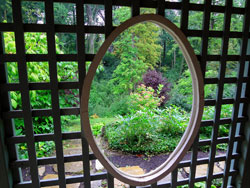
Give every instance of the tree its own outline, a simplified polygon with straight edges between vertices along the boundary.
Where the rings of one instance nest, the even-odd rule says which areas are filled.
[[[12,13],[11,0],[0,0],[0,23],[5,21],[6,22],[12,22]]]
[[[23,1],[22,4],[22,12],[23,22],[26,23],[45,23],[45,7],[43,2],[35,2]]]
[[[123,35],[122,40],[116,41],[116,45],[118,46],[122,46],[123,51],[119,53],[120,63],[114,71],[112,77],[114,78],[110,81],[115,85],[114,90],[114,92],[117,94],[125,93],[129,93],[135,89],[135,84],[139,82],[142,78],[142,75],[147,71],[148,67],[143,61],[138,58],[138,49],[133,47],[133,42],[134,42],[139,39],[134,39],[134,41],[131,40],[132,34],[133,33],[128,33],[125,35]]]
[[[112,81],[116,86],[114,89],[116,93],[122,93],[126,92],[129,93],[134,90],[136,83],[142,80],[142,76],[147,70],[149,68],[153,69],[157,67],[160,61],[160,56],[162,48],[159,42],[160,28],[154,24],[149,22],[143,22],[135,25],[129,28],[119,35],[113,43],[110,48],[110,53],[119,59],[120,59],[120,62],[114,71]],[[115,23],[118,24],[123,22],[129,18],[129,9],[122,7],[114,10]]]
[[[103,25],[105,20],[104,15],[104,7],[101,5],[95,5],[87,4],[84,6],[85,18],[85,24],[88,25]],[[87,34],[86,37],[86,51],[91,54],[94,54],[96,51],[96,44],[104,40],[103,39],[102,35],[92,34]],[[97,45],[98,47],[100,46],[98,45]]]

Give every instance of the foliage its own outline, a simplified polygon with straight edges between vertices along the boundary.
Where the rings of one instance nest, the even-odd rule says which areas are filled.
[[[146,87],[152,87],[154,90],[156,95],[158,91],[159,94],[157,95],[159,98],[163,98],[164,95],[164,99],[162,100],[162,104],[165,104],[166,102],[169,98],[168,94],[170,91],[170,83],[168,83],[166,78],[163,77],[161,73],[156,71],[157,70],[148,70],[146,74],[143,75],[143,83],[144,83]],[[162,87],[160,90],[160,85],[162,85]]]
[[[22,14],[24,23],[44,23],[45,21],[45,7],[43,2],[33,2],[23,1],[22,4]]]
[[[138,82],[142,80],[142,75],[146,72],[148,68],[152,69],[157,66],[160,60],[160,55],[162,47],[159,45],[159,41],[160,29],[155,25],[149,22],[137,24],[129,28],[119,35],[110,47],[109,51],[111,55],[112,55],[119,59],[120,61],[113,73],[113,77],[112,81],[115,86],[113,91],[118,94],[127,92],[129,93],[135,90],[135,86]],[[130,10],[127,8],[119,8],[114,10],[115,23],[119,24],[119,23],[123,22],[129,18],[129,11],[126,15],[125,12]]]
[[[113,117],[117,115],[123,115],[122,121],[107,125],[106,131],[120,130],[124,131],[128,129],[129,140],[119,138],[119,134],[105,135],[112,141],[114,148],[120,144],[119,139],[122,144],[122,150],[131,152],[153,152],[157,153],[171,151],[178,142],[179,136],[173,137],[180,134],[179,129],[184,130],[177,125],[185,125],[192,105],[192,81],[181,51],[178,45],[168,33],[151,23],[146,22],[135,25],[126,30],[113,42],[105,56],[92,85],[89,106],[90,115],[96,114],[101,117]],[[45,23],[44,2],[30,2],[22,1],[22,15],[24,23]],[[37,33],[25,32],[25,44],[26,54],[48,54],[46,33]],[[76,11],[74,3],[54,3],[55,24],[76,25]],[[27,62],[28,82],[50,82],[49,62]],[[56,33],[56,54],[73,54],[77,52],[76,43],[76,35],[68,33]],[[58,81],[63,82],[67,81],[78,82],[78,62],[57,62]],[[99,26],[104,24],[104,6],[87,4],[84,7],[84,24]],[[42,109],[51,108],[51,92],[46,90],[30,90],[31,109]],[[59,104],[61,108],[79,106],[79,91],[75,89],[59,90]],[[34,117],[33,122],[35,134],[46,133],[53,133],[53,117]],[[92,54],[96,52],[104,39],[104,35],[89,34],[85,35],[86,52]],[[119,7],[113,10],[114,17],[113,25],[117,26],[131,17],[131,7]],[[189,29],[202,30],[202,18],[204,13],[200,11],[190,11],[189,18]],[[11,1],[0,1],[0,22],[12,22]],[[15,37],[13,32],[3,32],[5,45],[5,54],[16,54]],[[220,13],[211,13],[210,30],[222,30],[225,15]],[[7,62],[8,78],[9,83],[19,83],[17,63]],[[208,54],[221,54],[222,39],[209,37]],[[243,27],[243,15],[233,14],[230,26],[230,31],[241,32]],[[21,93],[17,91],[10,91],[10,97],[13,110],[20,110],[22,106]],[[240,39],[229,39],[228,55],[240,54]],[[41,142],[37,149],[39,156],[48,155],[53,148],[53,143]],[[217,84],[210,84],[205,86],[205,99],[212,99],[216,97]],[[165,10],[169,19],[179,27],[180,14],[175,10]],[[188,38],[197,55],[201,53],[201,38],[197,37]],[[235,91],[234,85],[224,84],[223,98],[232,98]],[[171,84],[172,88],[169,96],[161,94],[166,87],[163,77],[154,70],[160,70]],[[62,128],[67,129],[74,120],[80,121],[75,117],[61,116]],[[232,105],[222,105],[221,117],[231,117],[232,111]],[[202,119],[213,119],[215,111],[214,107],[206,107]],[[167,100],[168,107],[161,110],[157,109],[160,99],[156,97],[157,92]],[[25,127],[23,122],[15,120],[17,135],[25,134]],[[231,62],[230,67],[227,62],[227,71],[231,76],[235,76],[238,62]],[[202,138],[211,138],[212,127],[203,127],[200,132]],[[224,136],[228,135],[230,125],[219,125],[219,135]],[[215,69],[206,72],[209,77],[217,77],[215,70],[219,69],[219,63],[210,62]],[[100,134],[102,123],[93,125],[95,134]],[[244,0],[236,0],[233,6],[244,7]],[[144,81],[143,76],[149,68],[153,71]],[[142,144],[146,140],[150,143],[158,143],[158,148],[150,144],[146,146]],[[141,13],[152,13],[152,9],[141,9]],[[150,76],[155,76],[160,79],[156,82],[151,81]],[[136,87],[143,81],[147,88]],[[212,1],[212,4],[221,5],[223,1]],[[138,145],[135,150],[127,143]],[[168,143],[162,142],[167,139],[172,141]],[[200,2],[200,0],[193,0],[192,3]],[[91,63],[87,62],[86,71]],[[142,129],[146,126],[148,133]],[[138,127],[138,131],[132,128]],[[28,147],[22,145],[24,149]],[[160,90],[159,85],[163,86]],[[157,132],[153,130],[162,130]]]
[[[47,44],[47,37],[45,33],[40,33],[26,32],[24,35],[25,40],[25,44],[26,54],[46,54],[48,53]]]
[[[191,76],[189,70],[186,70],[184,73],[182,78],[178,80],[179,81],[175,84],[174,85],[170,93],[170,98],[168,102],[168,104],[173,104],[177,106],[179,106],[187,111],[191,111],[192,105],[192,81]]]
[[[106,80],[102,80],[98,82],[96,79],[94,79],[91,88],[89,103],[89,112],[90,116],[94,114],[96,114],[101,117],[113,117],[116,115],[125,115],[128,111],[128,104],[127,106],[128,95],[126,94],[117,95],[112,92],[113,90],[114,85]]]
[[[12,16],[12,10],[11,6],[12,4],[11,0],[0,0],[0,23],[3,22],[8,22],[8,23],[12,22],[13,17]]]
[[[127,34],[123,36],[122,40],[116,41],[114,45],[116,49],[117,47],[118,49],[114,52],[119,54],[119,59],[120,57],[121,62],[114,71],[112,77],[114,78],[110,81],[116,86],[112,89],[114,89],[114,93],[119,94],[123,93],[128,92],[128,93],[134,90],[135,84],[142,80],[142,75],[146,72],[147,68],[147,66],[145,66],[144,62],[138,58],[138,52],[137,48],[134,47],[133,41],[131,41],[132,35],[132,33],[125,33]],[[123,49],[120,49],[120,46],[123,46]],[[137,41],[137,38],[134,38],[135,41]],[[119,50],[123,50],[120,53]]]
[[[153,154],[173,151],[177,145],[186,127],[188,119],[187,113],[175,106],[171,106],[163,110],[157,109],[156,108],[155,112],[149,110],[147,111],[138,111],[133,114],[129,114],[123,117],[121,115],[116,123],[112,123],[105,126],[105,135],[108,141],[110,148],[126,152],[135,153],[140,153]]]
[[[104,123],[100,123],[92,125],[91,126],[92,132],[94,136],[98,136],[101,135],[102,131],[102,127],[104,126]]]
[[[164,95],[161,100],[155,93],[154,89],[150,87],[146,87],[145,85],[141,85],[135,90],[137,92],[131,93],[129,103],[129,113],[124,116],[119,116],[119,120],[117,122],[109,124],[105,126],[105,135],[108,141],[110,148],[127,152],[134,153],[145,153],[149,154],[155,153],[170,152],[174,150],[178,143],[187,125],[188,119],[188,114],[184,111],[178,107],[174,106],[170,106],[162,110],[158,108],[159,104],[164,97]],[[159,90],[163,87],[161,84]]]
[[[27,54],[42,54],[47,53],[47,41],[45,33],[25,33],[25,45]],[[50,82],[49,67],[47,62],[28,62],[27,64],[28,82]],[[48,90],[30,90],[30,101],[32,109],[42,109],[51,108],[51,92]],[[43,117],[34,117],[33,119],[34,133],[36,134],[53,133],[54,128],[53,123],[53,118],[49,116],[50,117],[41,116]],[[58,62],[58,75],[59,81],[64,81],[71,80],[76,77],[77,70],[77,66],[75,64],[67,62]],[[14,33],[5,32],[4,34],[5,48],[5,53],[10,54],[16,53]],[[54,148],[54,144],[49,142],[40,142],[35,146],[38,148],[37,156],[46,156],[52,153]],[[19,78],[18,72],[16,64],[11,62],[7,64],[8,75],[8,79],[10,83],[18,82]],[[21,93],[18,91],[10,92],[10,97],[13,110],[17,110],[22,108]],[[70,92],[73,90],[65,90],[59,102],[61,106],[65,103],[70,105],[75,104],[77,99],[70,97],[66,92]],[[17,120],[15,123],[16,135],[25,135],[25,128],[24,123]],[[20,157],[27,157],[27,151],[22,151],[26,146],[21,144],[19,148]]]
[[[128,111],[132,114],[136,113],[138,111],[144,111],[142,112],[152,111],[156,110],[158,106],[160,106],[161,101],[165,100],[163,95],[160,99],[158,96],[160,92],[159,91],[155,93],[155,90],[151,87],[147,87],[143,84],[141,84],[136,90],[135,92],[130,94],[129,107]],[[162,88],[162,85],[159,85],[160,88]]]
[[[179,79],[177,83],[175,84],[174,85],[170,93],[170,98],[168,102],[168,104],[173,104],[181,107],[187,111],[191,111],[192,105],[192,83],[191,74],[189,70],[186,70],[183,75],[183,77]],[[215,99],[216,94],[217,90],[217,85],[213,84],[206,84],[204,88],[204,95],[205,99]],[[234,85],[235,84],[225,84],[223,93],[224,93],[223,97],[226,98],[231,98],[235,90]],[[212,70],[210,70],[205,74],[215,76],[216,72]]]

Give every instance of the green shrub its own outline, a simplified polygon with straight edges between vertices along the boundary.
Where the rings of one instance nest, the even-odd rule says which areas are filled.
[[[150,111],[154,111],[159,106],[160,106],[162,99],[166,98],[163,96],[160,98],[158,98],[159,90],[156,94],[155,91],[152,87],[147,87],[143,84],[141,84],[136,90],[135,92],[130,94],[129,107],[129,109],[128,109],[131,114],[138,112],[136,111],[141,111],[145,112]],[[159,88],[161,88],[164,86],[160,85],[159,84]]]
[[[104,126],[104,123],[97,123],[93,125],[91,125],[92,132],[94,136],[98,136],[101,135],[102,131],[102,127]]]
[[[172,106],[162,110],[158,109],[145,111],[137,111],[136,113],[127,115],[123,117],[121,116],[119,117],[119,121],[109,124],[105,126],[105,137],[107,138],[110,148],[126,152],[133,153],[141,153],[152,154],[169,152],[173,151],[179,142],[186,127],[188,122],[188,116],[186,112],[175,106]]]
[[[117,95],[112,92],[113,84],[106,80],[97,81],[96,79],[95,79],[92,84],[91,89],[89,103],[89,112],[90,116],[94,114],[96,114],[100,117],[113,117],[117,115],[124,115],[129,112],[128,111],[128,103],[127,105],[128,97],[129,95],[125,94],[121,94]]]

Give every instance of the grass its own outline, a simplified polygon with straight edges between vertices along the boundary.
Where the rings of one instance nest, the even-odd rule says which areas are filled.
[[[90,122],[93,134],[95,136],[101,135],[102,131],[102,127],[106,125],[116,121],[118,119],[116,118],[92,118],[94,119],[90,119]]]

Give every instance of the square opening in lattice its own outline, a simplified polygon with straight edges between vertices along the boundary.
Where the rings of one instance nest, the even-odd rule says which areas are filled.
[[[23,23],[36,24],[44,24],[45,22],[45,6],[44,2],[38,2],[26,1],[22,1],[21,5],[22,7],[22,15]]]
[[[45,180],[59,179],[58,178],[58,173],[57,164],[49,164],[51,165],[39,166],[38,165],[38,170],[40,178],[40,179]],[[58,187],[56,186],[51,186],[54,187]],[[47,188],[49,188],[48,186]]]
[[[65,89],[63,90],[59,90],[59,102],[60,108],[75,107],[79,107],[80,103],[79,96],[79,89]]]
[[[77,161],[79,162],[68,162],[64,163],[65,170],[65,174],[70,177],[70,176],[74,176],[78,175],[83,174],[83,162],[81,161]]]
[[[11,91],[9,92],[11,104],[11,110],[21,110],[22,108],[22,99],[21,92],[19,91]]]
[[[200,30],[202,29],[203,17],[203,12],[201,11],[189,11],[188,22],[188,29],[193,30]]]
[[[56,33],[56,53],[59,54],[76,54],[77,52],[76,37],[76,33]]]
[[[7,54],[16,54],[16,46],[15,37],[15,33],[13,32],[3,32],[4,48],[4,53]]]
[[[53,141],[42,141],[40,142],[35,142],[36,156],[39,158],[49,157],[56,156],[55,146],[55,142]]]
[[[51,90],[31,90],[30,92],[29,90],[30,96],[30,100],[32,109],[50,109],[51,107]]]
[[[190,3],[200,4],[204,4],[204,0],[190,0]]]
[[[215,108],[214,106],[205,106],[203,112],[202,120],[213,120],[214,116]]]
[[[57,62],[57,73],[58,81],[61,82],[70,82],[77,81],[79,80],[78,67],[78,63],[76,62]]]
[[[242,32],[243,30],[243,25],[244,15],[236,14],[232,14],[231,16],[230,31]]]
[[[63,140],[63,147],[64,155],[81,155],[82,153],[82,144],[81,139],[70,139],[66,140]]]
[[[242,1],[238,0],[233,0],[233,7],[237,7],[244,8],[247,2],[248,1],[240,0]]]
[[[48,62],[27,62],[27,66],[28,80],[30,82],[49,82],[50,80],[49,71],[49,67]]]
[[[11,23],[13,22],[12,7],[12,0],[3,0],[5,1],[1,1],[0,16],[0,23]]]
[[[187,178],[187,175],[183,169],[184,168],[178,168],[177,172],[178,170],[177,175],[177,181],[180,181]],[[187,166],[187,168],[188,168],[188,167]]]
[[[239,62],[237,61],[228,61],[226,64],[226,68],[225,77],[237,77]]]
[[[242,39],[236,38],[231,38],[229,39],[228,48],[228,55],[240,55],[240,54]]]
[[[230,124],[222,124],[224,125],[219,125],[218,136],[219,137],[224,137],[229,136]]]
[[[104,5],[88,4],[84,4],[84,25],[97,26],[101,26],[105,25],[105,12]]]
[[[221,106],[221,111],[220,118],[231,118],[232,117],[233,105],[234,104],[226,104]]]
[[[219,0],[217,1],[212,1],[212,5],[214,5],[225,6],[225,1],[227,0]]]
[[[18,143],[20,144],[16,144],[17,154],[18,159],[22,160],[23,159],[29,159],[28,152],[28,148],[27,143]]]
[[[156,14],[156,9],[154,8],[140,8],[140,15],[145,14]]]
[[[197,177],[206,176],[207,174],[208,168],[208,164],[204,164],[200,165],[197,165],[196,168],[196,172],[195,177]]]
[[[47,42],[47,37],[46,33],[38,32],[26,32],[25,34],[24,32],[24,36],[25,44],[26,54],[46,54],[48,53]]]
[[[210,30],[214,30],[221,31],[223,30],[224,17],[224,13],[221,13],[211,12],[210,23]]]
[[[213,174],[215,174],[223,172],[224,170],[225,161],[220,161],[222,162],[215,162],[214,165]]]
[[[104,34],[93,34],[87,33],[89,34],[85,34],[85,52],[89,54],[93,54],[97,53],[97,52],[102,44],[104,42],[105,38]]]
[[[38,173],[40,180],[45,180],[54,178],[55,179],[59,178],[58,177],[58,176],[55,170],[54,171],[54,166],[52,164],[48,164],[46,165],[39,165],[38,168]],[[55,166],[56,168],[56,165]]]
[[[54,22],[55,24],[70,25],[75,25],[76,23],[76,5],[73,3],[54,3]]]
[[[188,42],[189,40],[190,44],[194,50],[195,54],[198,55],[201,53],[201,37],[188,37]]]
[[[131,18],[132,14],[131,13],[131,7],[121,6],[112,6],[112,10],[113,16],[112,15],[113,26],[118,26],[127,20]]]
[[[228,143],[220,143],[222,144],[217,144],[216,147],[217,150],[223,151],[227,151],[228,149]]]
[[[188,167],[181,168],[183,169],[178,173],[182,173],[177,175],[181,176],[180,175],[185,178],[188,178],[191,172],[191,169],[189,165]],[[181,179],[179,178],[178,178],[179,180]]]
[[[219,61],[208,61],[206,64],[206,68],[205,77],[208,78],[217,78],[219,74],[220,61],[219,63]]]
[[[202,140],[211,139],[212,133],[212,126],[208,126],[204,127],[201,127],[200,130],[200,140]],[[209,147],[211,145],[206,145],[208,146],[201,146],[205,148],[200,149],[203,151],[203,150],[206,151]]]
[[[80,115],[63,115],[62,117],[61,115],[61,120],[62,132],[80,132],[81,130]]]
[[[206,84],[204,87],[204,98],[207,99],[216,99],[217,89],[218,85],[217,87],[217,84]]]
[[[223,94],[223,98],[234,98],[234,97],[236,93],[236,84],[224,84]]]
[[[26,134],[25,131],[24,119],[22,118],[13,118],[12,121],[13,119],[14,129],[14,135],[17,136],[25,135]]]
[[[18,64],[15,62],[8,62],[6,63],[7,71],[8,83],[19,83],[19,77],[18,68]]]
[[[180,10],[170,9],[165,9],[165,18],[169,19],[170,21],[174,23],[177,27],[180,27],[181,13],[181,11]]]
[[[208,54],[211,55],[219,55],[221,54],[222,46],[222,40],[221,38],[217,38],[209,37],[208,42]]]
[[[217,187],[221,187],[223,182],[223,178],[216,178],[218,179],[213,179],[212,181],[212,185],[216,186]],[[221,161],[220,163],[222,163]],[[220,166],[219,165],[219,167],[220,167]]]
[[[27,182],[31,181],[31,178],[30,167],[22,167],[18,169],[20,169],[19,173],[20,171],[21,173],[21,181],[23,182]]]
[[[248,60],[246,63],[245,61],[245,70],[243,76],[246,77],[247,77],[250,70],[249,69],[250,64]],[[247,55],[249,55],[248,53]]]
[[[37,134],[41,134],[54,133],[54,130],[53,117],[49,116],[37,116],[39,117],[34,117],[32,118],[33,124],[34,133]]]

